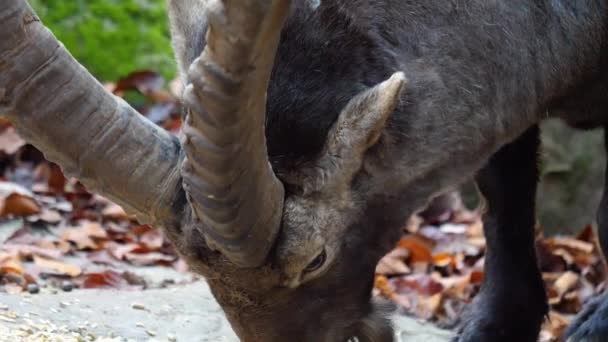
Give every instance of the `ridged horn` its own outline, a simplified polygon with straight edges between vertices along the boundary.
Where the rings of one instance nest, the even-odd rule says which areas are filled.
[[[181,148],[177,139],[139,114],[125,102],[110,93],[82,66],[75,60],[65,48],[43,24],[25,0],[0,0],[0,114],[10,119],[25,139],[43,152],[47,159],[58,164],[67,175],[76,177],[91,191],[96,191],[123,206],[128,212],[136,215],[141,222],[164,227],[170,236],[179,236],[182,213],[187,205],[184,194],[179,169]]]
[[[264,263],[280,228],[284,196],[283,184],[276,178],[269,162],[265,137],[266,93],[282,28],[289,12],[290,0],[225,0],[209,2],[207,44],[201,56],[194,61],[188,73],[189,84],[184,92],[184,99],[189,108],[185,121],[182,145],[186,155],[182,165],[183,184],[196,219],[200,220],[200,225],[209,247],[220,252],[235,264],[244,267],[256,267]]]

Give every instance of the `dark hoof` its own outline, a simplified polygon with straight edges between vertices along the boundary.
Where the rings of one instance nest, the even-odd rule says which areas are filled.
[[[596,298],[588,303],[580,314],[576,318],[566,331],[564,340],[568,342],[608,342],[608,295],[607,295]]]
[[[456,337],[451,342],[536,342],[547,311],[546,303],[538,302],[536,306],[531,303],[512,303],[491,304],[481,298],[477,297],[470,312],[465,314],[463,318],[463,323],[459,329]]]
[[[522,325],[517,326],[510,322],[506,322],[494,321],[490,318],[477,317],[469,320],[462,326],[457,335],[452,340],[452,342],[511,342],[515,341],[522,342],[536,342],[540,329],[540,324],[535,324],[532,326],[527,322],[518,322]]]

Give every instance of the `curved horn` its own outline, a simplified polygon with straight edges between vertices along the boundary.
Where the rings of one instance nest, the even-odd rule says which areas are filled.
[[[154,125],[138,113],[125,102],[109,93],[86,69],[79,64],[43,24],[25,0],[0,0],[0,114],[10,119],[25,139],[43,152],[48,159],[60,165],[65,174],[78,178],[90,190],[98,192],[122,205],[128,212],[136,215],[141,222],[163,226],[170,234],[177,234],[186,203],[179,171],[181,148],[175,137]]]
[[[256,267],[263,263],[274,242],[280,227],[284,195],[283,186],[273,173],[268,159],[265,136],[266,93],[281,30],[289,11],[290,0],[217,0],[209,3],[209,25],[207,35],[207,44],[202,54],[192,65],[189,72],[189,84],[184,93],[184,99],[190,110],[184,126],[185,137],[182,142],[186,157],[182,165],[182,174],[185,189],[192,208],[210,248],[217,250],[237,265],[244,267]]]

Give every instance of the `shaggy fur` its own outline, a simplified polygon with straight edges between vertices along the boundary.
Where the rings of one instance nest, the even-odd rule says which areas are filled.
[[[195,229],[184,226],[184,237],[175,239],[181,252],[207,279],[238,335],[245,341],[342,341],[355,334],[363,341],[391,341],[387,325],[379,322],[370,298],[375,264],[390,249],[407,217],[422,207],[432,197],[474,176],[492,156],[547,116],[559,116],[581,127],[605,125],[606,85],[608,4],[602,0],[466,0],[438,1],[380,0],[294,0],[291,14],[284,29],[268,91],[266,134],[271,163],[278,176],[296,173],[305,165],[321,166],[329,132],[342,111],[353,98],[402,70],[408,82],[377,143],[361,152],[362,164],[347,188],[340,193],[321,191],[309,194],[300,190],[305,185],[282,178],[288,191],[286,202],[296,203],[296,209],[285,213],[296,226],[286,223],[266,266],[251,270],[237,269],[221,256],[209,251]],[[491,208],[485,222],[489,241],[489,275],[482,294],[458,338],[462,341],[534,341],[546,309],[534,253],[530,250],[535,180],[536,129],[530,130],[511,148],[497,154],[478,178]],[[174,47],[182,75],[205,46],[206,0],[169,0]],[[317,246],[317,238],[335,254],[318,273],[293,287],[285,286],[285,253],[300,244]],[[328,210],[342,218],[318,233],[302,232],[315,215]],[[608,331],[608,322],[590,314],[595,323],[585,336],[592,336]],[[522,290],[509,293],[495,284],[516,278]],[[326,205],[307,211],[305,205],[318,204],[320,196]],[[520,315],[530,302],[534,309]],[[309,257],[314,258],[319,250],[311,250]],[[527,165],[521,173],[514,166]]]

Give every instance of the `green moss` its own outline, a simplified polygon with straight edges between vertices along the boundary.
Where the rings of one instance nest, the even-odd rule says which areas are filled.
[[[71,53],[97,77],[104,80],[115,80],[135,70],[149,69],[159,72],[169,79],[175,75],[175,67],[167,22],[166,7],[166,0],[30,0],[30,3],[38,13],[42,20],[65,45]]]

